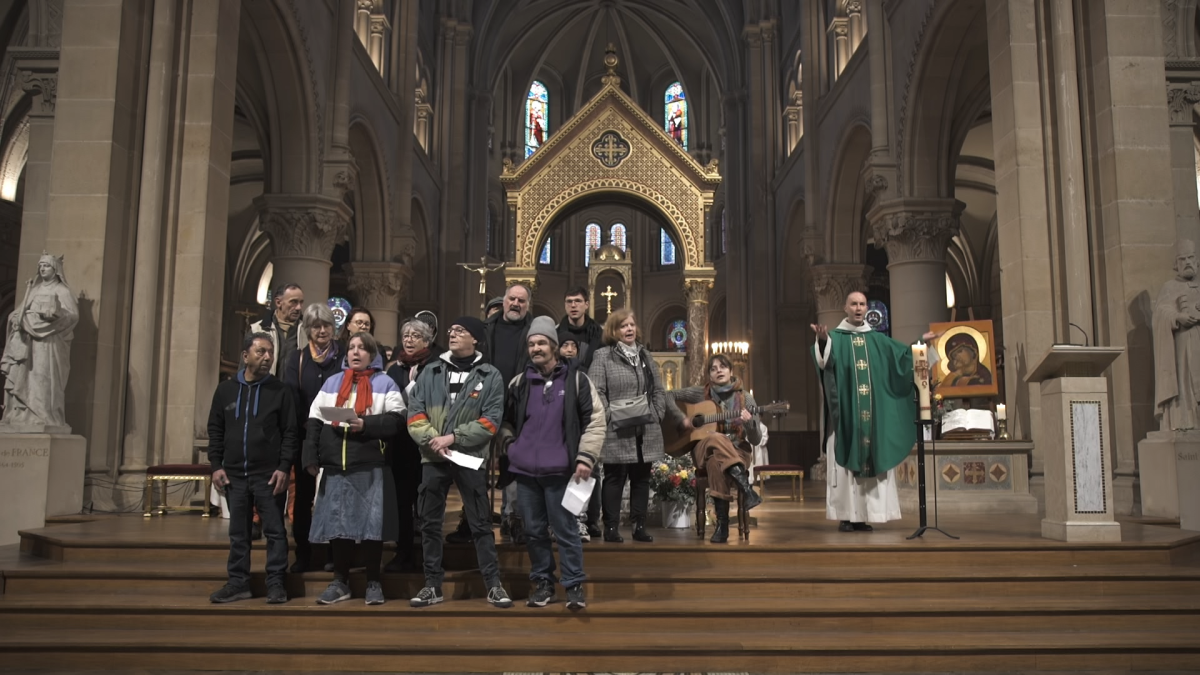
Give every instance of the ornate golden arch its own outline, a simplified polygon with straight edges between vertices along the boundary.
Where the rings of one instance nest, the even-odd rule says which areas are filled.
[[[679,241],[683,260],[685,292],[695,296],[697,287],[710,288],[715,277],[714,265],[705,259],[705,224],[721,177],[715,160],[704,166],[688,154],[620,89],[614,53],[605,55],[609,70],[601,90],[536,152],[518,166],[506,160],[500,180],[506,189],[510,221],[515,223],[515,247],[506,270],[507,282],[536,285],[539,247],[556,217],[582,200],[605,194],[632,196],[660,213]],[[689,361],[702,361],[707,325],[707,296],[697,299],[696,321],[690,321],[689,332],[698,339],[688,340],[700,350],[694,355],[689,351]]]

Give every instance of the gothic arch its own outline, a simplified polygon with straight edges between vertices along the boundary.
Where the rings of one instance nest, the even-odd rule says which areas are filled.
[[[323,141],[322,116],[315,89],[315,73],[305,34],[297,37],[292,10],[283,7],[285,0],[243,2],[237,69],[239,87],[249,107],[253,108],[265,133],[264,151],[266,178],[265,193],[311,194],[319,191],[319,167]]]
[[[357,204],[361,207],[354,220],[358,228],[354,235],[353,260],[372,261],[386,260],[390,247],[386,230],[390,221],[389,194],[385,161],[378,151],[380,146],[377,136],[366,122],[360,119],[353,119],[350,124],[349,143],[357,168]]]
[[[848,122],[837,151],[830,182],[829,208],[826,220],[825,242],[828,260],[842,262],[859,262],[862,258],[865,239],[862,224],[862,218],[865,193],[862,169],[871,152],[871,137],[868,125],[861,119]]]
[[[943,198],[953,195],[954,167],[954,133],[961,130],[954,123],[967,116],[965,107],[977,102],[981,79],[985,88],[988,78],[987,29],[984,3],[938,1],[929,9],[928,30],[923,30],[910,66],[900,121],[898,145],[902,195],[910,197]]]

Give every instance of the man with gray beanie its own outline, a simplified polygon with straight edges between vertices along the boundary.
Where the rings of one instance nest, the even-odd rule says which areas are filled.
[[[530,364],[507,384],[504,421],[497,441],[508,457],[507,470],[515,479],[519,497],[517,501],[527,527],[526,543],[531,565],[530,579],[534,587],[526,601],[529,607],[543,607],[555,601],[555,566],[550,529],[557,540],[568,609],[577,610],[585,608],[583,554],[576,519],[562,504],[569,483],[588,480],[597,461],[605,439],[605,414],[602,400],[587,375],[574,365],[558,359],[558,332],[553,320],[545,316],[532,319],[526,343]]]

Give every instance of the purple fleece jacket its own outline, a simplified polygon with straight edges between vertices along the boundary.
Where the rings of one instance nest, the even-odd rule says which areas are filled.
[[[563,426],[566,367],[561,362],[551,374],[549,383],[532,364],[527,367],[525,375],[528,381],[529,391],[525,421],[520,434],[508,449],[509,469],[514,473],[535,477],[542,477],[568,474],[575,469],[568,462],[568,453]]]

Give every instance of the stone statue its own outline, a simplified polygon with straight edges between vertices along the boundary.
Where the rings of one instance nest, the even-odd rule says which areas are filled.
[[[65,281],[62,257],[44,254],[39,260],[37,275],[27,283],[24,300],[9,317],[7,342],[0,363],[0,371],[5,375],[4,412],[0,430],[12,433],[70,433],[65,420],[65,390],[70,368],[70,345],[78,318],[77,302]]]
[[[1183,240],[1179,243],[1175,265],[1176,277],[1163,285],[1153,309],[1153,338],[1155,369],[1155,415],[1160,419],[1160,430],[1165,432],[1197,429],[1200,416],[1197,397],[1200,393],[1200,284],[1197,280],[1195,246],[1192,241]]]

